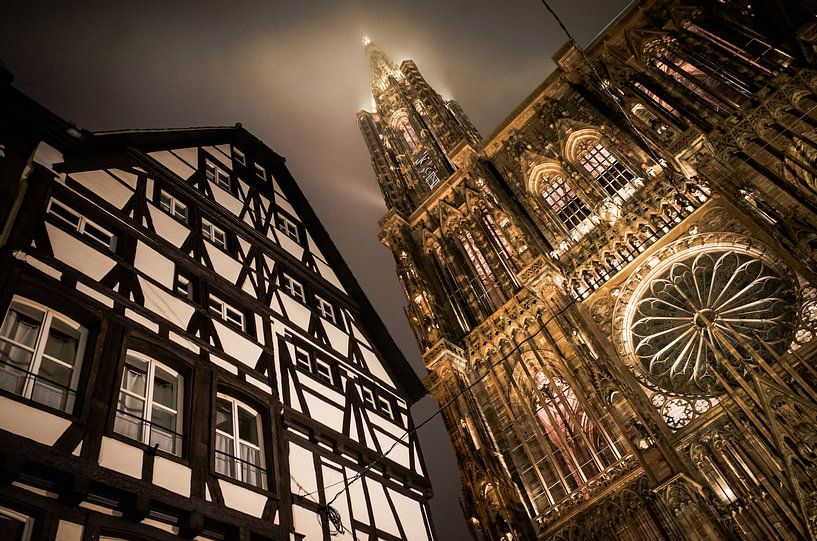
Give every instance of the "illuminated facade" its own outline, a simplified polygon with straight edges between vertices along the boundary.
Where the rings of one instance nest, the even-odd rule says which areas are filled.
[[[441,405],[459,461],[467,511],[477,539],[694,539],[815,539],[817,528],[817,71],[817,31],[814,2],[728,1],[715,2],[634,2],[582,53],[567,45],[555,55],[557,68],[491,136],[482,139],[456,104],[440,98],[408,59],[398,66],[373,44],[367,45],[376,110],[357,115],[388,210],[382,221],[381,241],[392,251],[408,302],[406,310],[429,371],[425,384]]]
[[[434,537],[427,506],[431,493],[416,437],[400,438],[412,425],[408,407],[426,392],[385,329],[279,156],[241,127],[89,133],[68,124],[18,92],[0,68],[0,536],[3,541],[132,541],[194,539],[201,541],[272,541],[382,539],[390,541],[431,541]],[[387,459],[380,452],[394,448]]]

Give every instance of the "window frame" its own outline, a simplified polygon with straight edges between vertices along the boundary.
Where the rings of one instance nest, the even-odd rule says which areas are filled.
[[[331,323],[337,326],[338,324],[337,317],[335,313],[335,308],[333,304],[320,296],[316,294],[315,297],[318,310],[322,317]]]
[[[183,203],[164,189],[160,189],[158,205],[160,209],[177,221],[185,225],[189,224],[189,206]],[[177,207],[182,207],[183,212],[181,218],[177,213]],[[165,198],[168,202],[165,209]]]
[[[82,370],[88,339],[89,332],[88,328],[66,315],[58,311],[19,295],[13,295],[0,323],[1,328],[15,302],[43,313],[33,348],[4,336],[0,337],[0,344],[4,343],[31,353],[31,357],[25,373],[25,380],[22,390],[19,394],[10,390],[5,390],[5,392],[43,407],[49,408],[71,415],[76,407],[79,380]],[[49,335],[55,318],[79,333],[76,352],[71,370],[71,378],[67,387],[42,377],[42,379],[50,384],[58,386],[66,391],[63,407],[54,407],[33,398],[36,381],[39,377],[39,371],[42,366],[43,358],[64,368],[68,364],[63,361],[45,353]],[[3,361],[2,365],[15,366]]]
[[[212,159],[208,157],[204,159],[205,178],[228,192],[232,192],[232,183],[231,174],[223,168]],[[208,166],[213,169],[212,177],[208,170]]]
[[[118,239],[118,237],[115,233],[83,215],[61,201],[52,197],[49,201],[46,213],[58,219],[63,223],[69,226],[83,238],[93,241],[93,243],[104,246],[111,252],[115,253]],[[110,238],[106,244],[99,238],[87,232],[89,226],[96,229]],[[67,218],[52,210],[55,205],[63,210],[76,217],[77,221],[73,223]]]
[[[360,386],[361,394],[361,399],[364,405],[365,406],[374,411],[377,411],[377,403],[375,399],[375,395],[372,390],[364,386]]]
[[[213,222],[206,218],[202,217],[201,222],[201,233],[203,237],[214,245],[227,252],[227,236],[226,231],[213,223]],[[222,240],[220,242],[216,240],[216,232],[220,233]]]
[[[176,416],[176,425],[173,434],[178,437],[178,441],[174,440],[177,450],[169,451],[158,446],[158,450],[178,458],[182,457],[185,450],[184,429],[185,377],[181,372],[172,368],[167,364],[137,350],[129,349],[125,354],[123,361],[115,408],[114,421],[112,429],[114,433],[129,440],[138,442],[149,447],[154,447],[151,443],[153,406],[157,406],[162,410],[172,413]],[[135,398],[143,402],[143,416],[139,418],[141,435],[138,439],[116,430],[116,421],[121,413],[131,417],[136,417],[119,409],[119,403],[122,393]],[[154,401],[155,377],[157,367],[176,379],[177,393],[175,411],[163,404]],[[124,375],[128,365],[128,357],[133,357],[147,364],[145,388],[145,395],[141,396],[123,388]]]
[[[208,312],[219,316],[223,322],[233,326],[236,326],[246,333],[246,316],[243,311],[237,308],[233,305],[225,301],[218,295],[211,292],[208,295]],[[228,317],[230,310],[240,317],[240,322]],[[213,305],[214,302],[220,304],[220,310],[216,310]]]
[[[277,230],[282,232],[290,239],[299,244],[302,243],[299,225],[279,210],[275,214],[275,226]]]
[[[302,282],[298,281],[286,272],[281,271],[281,288],[291,297],[304,304],[306,303],[306,291]],[[294,285],[299,289],[299,293],[296,296]]]
[[[240,150],[234,146],[232,148],[233,155],[233,159],[238,163],[242,165],[246,166],[247,161],[246,160],[246,155]]]
[[[256,179],[266,182],[267,180],[266,173],[267,175],[266,169],[257,162],[253,162],[254,168],[254,175]]]
[[[314,358],[314,374],[316,378],[325,383],[333,387],[335,384],[335,380],[331,364],[319,358]],[[321,368],[325,368],[326,372],[325,375],[321,370]]]
[[[295,366],[311,374],[313,369],[312,356],[309,351],[295,344],[294,349],[294,354],[293,354]],[[305,359],[306,365],[305,367],[301,359]],[[298,357],[300,353],[302,356]]]
[[[263,418],[261,413],[241,400],[229,394],[218,391],[216,395],[216,405],[220,399],[231,404],[231,417],[233,433],[228,434],[216,426],[217,405],[214,409],[213,436],[213,467],[216,474],[226,477],[234,481],[253,487],[258,490],[268,491],[269,481],[269,473],[266,467],[264,427]],[[217,453],[226,454],[218,450],[214,440],[220,433],[231,440],[233,455],[228,455],[233,461],[232,466],[235,476],[219,471],[216,459]],[[259,486],[244,479],[241,464],[248,461],[241,460],[241,442],[258,452],[259,460],[258,464],[249,463],[258,470]],[[240,438],[238,412],[239,407],[256,418],[256,432],[258,436],[258,445]]]
[[[377,411],[382,414],[386,416],[390,419],[394,419],[394,409],[391,404],[392,401],[380,394],[377,394]]]

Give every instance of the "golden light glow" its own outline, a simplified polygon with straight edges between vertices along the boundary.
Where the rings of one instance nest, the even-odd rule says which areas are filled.
[[[366,46],[370,44],[371,42],[370,38],[368,36],[364,36],[363,39],[363,45]]]

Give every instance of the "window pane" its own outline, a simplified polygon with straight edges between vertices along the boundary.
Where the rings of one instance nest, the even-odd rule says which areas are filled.
[[[6,337],[22,345],[33,348],[35,344],[43,318],[44,313],[32,307],[13,302],[0,328],[0,336]]]
[[[8,344],[4,344],[0,341],[3,346],[0,349],[0,377],[0,388],[18,394],[22,394],[25,383],[27,369],[29,365],[31,354],[21,349]],[[23,364],[22,368],[19,364]]]
[[[145,397],[147,372],[147,363],[140,359],[129,356],[123,372],[122,389],[127,390],[142,397]]]
[[[238,409],[238,417],[239,439],[257,445],[259,444],[258,436],[256,415],[247,411],[240,407]]]
[[[80,337],[80,333],[78,329],[73,328],[65,322],[53,317],[45,349],[45,354],[61,361],[69,365],[73,365],[76,359]]]
[[[72,369],[56,362],[46,357],[43,357],[40,366],[38,376],[46,380],[66,388],[70,385],[72,373]]]
[[[153,400],[154,402],[165,406],[175,411],[178,403],[177,398],[177,389],[178,385],[177,377],[170,374],[161,368],[157,366],[155,370],[153,394]]]
[[[80,217],[75,213],[64,207],[60,204],[56,202],[52,202],[50,208],[50,212],[55,215],[64,220],[70,224],[76,229],[79,225],[80,221]]]
[[[217,472],[233,477],[234,477],[233,443],[232,439],[220,433],[216,433],[216,437],[215,468]]]
[[[160,206],[163,210],[167,212],[171,212],[172,205],[172,201],[169,195],[163,192],[160,195]]]
[[[72,404],[68,399],[70,395],[69,391],[62,386],[56,385],[42,379],[37,379],[33,389],[31,399],[41,404],[65,411],[68,411]]]
[[[30,366],[33,353],[22,348],[13,345],[0,339],[0,362],[11,365],[17,369],[17,371],[27,372]]]
[[[114,431],[118,433],[129,437],[141,441],[142,437],[142,420],[144,408],[144,403],[139,399],[120,392],[119,402],[114,427]]]
[[[112,247],[112,235],[93,224],[89,222],[85,222],[84,231],[85,235],[99,242],[107,247]]]
[[[240,446],[241,460],[240,464],[241,468],[241,480],[252,485],[263,488],[264,486],[264,473],[261,467],[261,459],[260,450],[241,444]]]
[[[232,435],[233,433],[232,404],[225,400],[219,398],[217,401],[216,414],[216,429],[220,430],[228,434]]]

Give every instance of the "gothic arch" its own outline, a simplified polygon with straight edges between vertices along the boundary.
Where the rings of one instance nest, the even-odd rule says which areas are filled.
[[[603,143],[604,139],[601,133],[596,128],[585,128],[571,132],[564,141],[563,148],[563,154],[567,160],[573,164],[577,164],[582,150],[592,143]]]
[[[527,191],[535,196],[540,196],[544,188],[541,181],[548,176],[555,175],[568,177],[562,166],[558,161],[552,159],[548,159],[530,167],[530,171],[527,177],[526,187]]]

